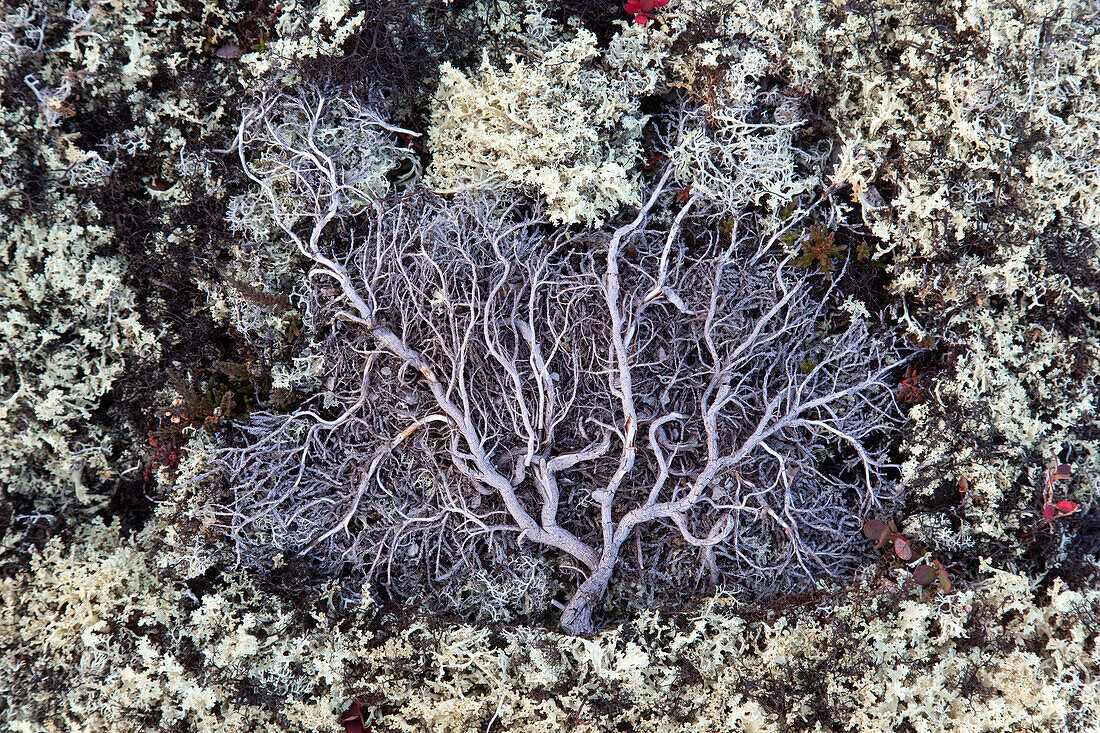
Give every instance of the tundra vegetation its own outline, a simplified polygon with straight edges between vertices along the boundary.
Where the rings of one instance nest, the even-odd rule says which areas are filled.
[[[525,0],[261,0],[231,8],[177,0],[8,2],[0,11],[0,242],[9,264],[0,278],[5,345],[0,351],[0,648],[0,719],[13,730],[547,730],[1093,730],[1097,725],[1100,434],[1096,419],[1100,265],[1096,239],[1100,137],[1100,16],[1090,2],[796,2]]]

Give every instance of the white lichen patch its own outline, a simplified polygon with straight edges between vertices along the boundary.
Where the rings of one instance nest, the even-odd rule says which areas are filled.
[[[44,507],[64,494],[84,504],[96,499],[86,488],[93,475],[108,473],[111,438],[101,429],[89,424],[95,408],[130,360],[155,355],[156,337],[141,325],[131,290],[123,283],[124,267],[118,259],[97,254],[109,239],[111,232],[94,224],[51,222],[34,215],[18,220],[6,219],[6,231],[0,240],[0,257],[8,265],[0,274],[0,336],[0,482],[9,490],[27,495]]]
[[[553,222],[599,224],[624,206],[640,203],[639,181],[634,169],[641,161],[641,134],[649,117],[639,112],[641,97],[654,92],[662,75],[657,60],[662,39],[629,31],[616,39],[608,53],[599,53],[593,33],[579,29],[572,39],[510,56],[507,68],[498,68],[485,57],[476,72],[468,74],[446,63],[442,66],[428,137],[433,159],[427,182],[438,192],[451,193],[473,189],[525,186],[539,192],[546,199],[548,215]]]
[[[945,597],[921,596],[911,583],[899,598],[886,589],[854,589],[832,601],[781,615],[766,613],[751,621],[727,598],[713,599],[691,615],[670,622],[650,613],[592,639],[571,638],[536,629],[508,626],[497,631],[424,620],[372,631],[365,611],[333,627],[323,615],[258,592],[250,583],[229,579],[195,596],[182,581],[156,572],[147,559],[157,531],[130,542],[99,522],[83,527],[68,549],[53,539],[25,571],[3,580],[0,631],[19,642],[2,661],[4,673],[67,681],[40,696],[35,685],[20,686],[5,715],[13,729],[62,730],[70,718],[96,730],[135,731],[151,716],[167,726],[186,717],[197,731],[239,732],[277,724],[304,731],[330,731],[354,695],[374,728],[398,731],[468,731],[494,719],[506,730],[532,732],[565,725],[600,731],[626,725],[640,731],[782,730],[821,723],[863,733],[895,730],[902,725],[925,731],[1084,730],[1100,711],[1096,615],[1100,610],[1100,593],[1074,591],[1057,582],[1038,598],[1026,578],[984,566],[981,583]],[[243,692],[259,688],[280,693],[258,699]]]

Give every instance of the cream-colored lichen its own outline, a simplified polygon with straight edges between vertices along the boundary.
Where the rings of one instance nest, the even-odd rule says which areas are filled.
[[[27,570],[1,581],[0,632],[20,642],[0,660],[0,682],[8,698],[6,721],[14,730],[62,731],[74,719],[90,730],[137,731],[151,718],[166,726],[186,718],[197,731],[247,731],[266,725],[306,731],[330,731],[353,696],[358,696],[371,726],[396,732],[481,730],[491,719],[508,731],[534,732],[565,726],[594,731],[626,726],[638,731],[809,730],[893,731],[905,726],[924,731],[1086,730],[1100,710],[1096,616],[1100,611],[1100,593],[1075,591],[1058,582],[1039,596],[1026,578],[983,566],[981,583],[948,596],[925,595],[914,586],[853,589],[819,606],[750,616],[728,598],[716,598],[677,620],[649,613],[593,638],[575,638],[524,627],[489,629],[411,619],[400,625],[390,616],[371,631],[368,608],[332,626],[319,603],[295,607],[233,575],[195,594],[178,577],[158,573],[148,559],[158,530],[128,541],[98,521],[81,529],[67,546],[53,539]],[[32,677],[66,682],[47,693],[17,682]]]
[[[27,495],[45,508],[63,496],[86,504],[97,499],[88,489],[93,475],[110,471],[111,437],[92,422],[92,414],[128,362],[155,354],[155,336],[141,325],[131,290],[123,283],[124,265],[116,258],[100,254],[112,232],[95,224],[95,210],[70,213],[84,224],[31,215],[15,221],[0,217],[6,231],[0,238],[0,254],[7,266],[0,275],[0,388],[0,483],[10,491]]]
[[[553,222],[599,224],[624,206],[640,203],[640,188],[635,168],[641,160],[641,134],[649,117],[638,110],[643,96],[653,93],[660,79],[659,50],[668,39],[631,29],[618,36],[607,53],[599,52],[594,34],[584,29],[545,48],[529,47],[523,55],[511,54],[506,68],[498,68],[485,56],[476,72],[468,74],[446,63],[441,68],[427,141],[433,157],[427,183],[443,193],[506,186],[525,186],[546,198],[548,215]]]

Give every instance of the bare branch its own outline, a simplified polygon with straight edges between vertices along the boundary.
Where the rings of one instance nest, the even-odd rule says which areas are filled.
[[[734,583],[763,594],[843,573],[859,559],[854,537],[867,513],[893,500],[882,446],[900,418],[885,380],[902,361],[890,343],[874,339],[860,320],[830,312],[836,296],[790,266],[790,255],[773,252],[749,215],[738,216],[723,234],[694,212],[696,196],[665,219],[655,214],[668,202],[672,169],[665,170],[634,219],[606,235],[553,230],[488,193],[446,199],[416,189],[383,203],[367,188],[349,181],[319,135],[330,100],[315,91],[299,100],[262,101],[243,122],[234,148],[275,222],[310,265],[308,292],[314,323],[329,323],[323,350],[330,373],[324,393],[288,417],[258,416],[241,430],[244,446],[223,453],[228,495],[218,507],[238,558],[265,558],[262,547],[295,550],[333,572],[351,566],[399,595],[407,585],[477,577],[489,566],[503,573],[524,552],[545,554],[585,575],[562,615],[562,627],[579,634],[595,628],[592,616],[632,536],[638,567],[655,565],[673,536],[713,583]],[[287,104],[298,111],[294,131],[273,121]],[[258,165],[249,156],[259,139],[267,148]],[[375,124],[367,112],[353,111],[362,124]]]

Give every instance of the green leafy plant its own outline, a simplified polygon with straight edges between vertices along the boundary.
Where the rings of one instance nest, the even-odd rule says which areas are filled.
[[[913,577],[915,582],[922,587],[926,587],[931,585],[936,582],[943,592],[949,592],[952,586],[947,572],[943,566],[938,560],[932,559],[933,566],[923,562],[913,570]]]
[[[835,269],[836,259],[844,254],[845,248],[835,243],[833,233],[826,230],[824,226],[818,225],[809,228],[801,237],[801,254],[792,261],[794,265],[808,268],[816,265],[817,269],[828,274]]]

